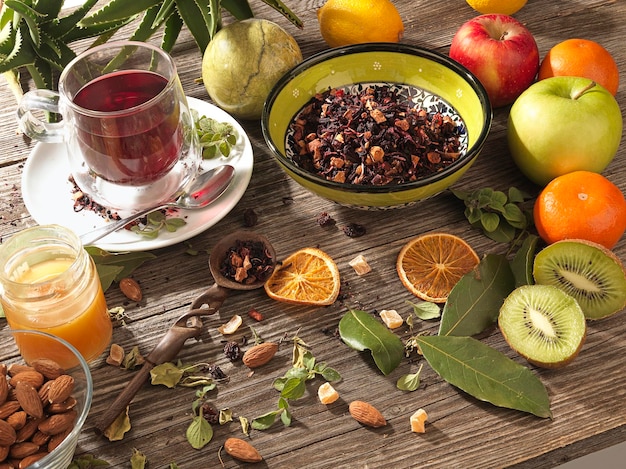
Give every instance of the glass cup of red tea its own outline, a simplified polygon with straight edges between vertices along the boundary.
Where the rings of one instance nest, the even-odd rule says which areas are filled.
[[[190,182],[197,173],[201,157],[192,115],[172,57],[163,50],[147,43],[131,41],[117,41],[90,48],[70,62],[61,73],[57,91],[38,89],[27,92],[21,100],[18,110],[18,118],[25,134],[41,142],[66,142],[72,176],[77,186],[95,201],[108,208],[123,211],[134,211],[147,208],[169,198]],[[62,116],[61,122],[49,122],[38,118],[35,111],[48,111]]]

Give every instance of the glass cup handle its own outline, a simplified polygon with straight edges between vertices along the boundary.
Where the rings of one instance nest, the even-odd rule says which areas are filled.
[[[38,141],[48,143],[59,143],[64,141],[64,137],[63,122],[45,122],[34,115],[33,111],[44,111],[59,114],[59,102],[60,94],[54,91],[42,89],[35,89],[24,94],[20,101],[17,111],[17,118],[21,131],[29,137]]]

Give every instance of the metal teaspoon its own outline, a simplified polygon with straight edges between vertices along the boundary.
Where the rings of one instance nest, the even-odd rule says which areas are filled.
[[[177,193],[173,198],[155,207],[143,210],[123,219],[108,223],[94,230],[80,236],[81,241],[84,246],[92,244],[103,237],[124,227],[129,223],[154,211],[169,207],[188,209],[199,209],[207,206],[214,201],[228,188],[234,177],[235,169],[232,165],[221,165],[199,175],[192,184],[187,191]]]

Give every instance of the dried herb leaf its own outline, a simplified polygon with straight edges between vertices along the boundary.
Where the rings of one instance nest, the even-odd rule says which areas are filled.
[[[441,310],[439,306],[435,303],[424,301],[418,303],[414,303],[410,301],[405,301],[413,307],[413,312],[419,319],[424,320],[438,319],[441,315]]]
[[[186,431],[186,437],[191,446],[195,449],[200,449],[210,442],[213,436],[213,429],[209,422],[201,415],[196,415]]]
[[[129,407],[127,406],[125,410],[121,413],[118,416],[111,424],[109,427],[107,427],[103,433],[106,438],[110,441],[118,441],[122,440],[126,432],[128,432],[131,428],[130,420],[129,415]]]
[[[150,371],[151,379],[151,383],[154,385],[162,384],[169,388],[174,388],[180,381],[183,376],[184,371],[170,362],[167,362],[156,366]]]
[[[503,255],[488,254],[480,262],[476,269],[463,276],[453,288],[444,307],[440,324],[439,335],[470,336],[478,334],[495,323],[501,306],[507,295],[514,289],[515,281],[507,260]]]
[[[404,356],[404,345],[398,336],[393,333],[385,326],[365,311],[355,310],[349,310],[341,319],[339,323],[339,332],[342,339],[349,347],[359,351],[370,350],[373,358],[377,366],[384,375],[391,373],[399,364]]]
[[[249,436],[250,426],[250,424],[247,418],[240,416],[239,419],[240,424],[242,432],[247,436]]]
[[[516,288],[523,285],[529,285],[534,283],[532,271],[534,259],[536,252],[539,237],[530,233],[524,240],[521,246],[515,255],[511,262],[511,268],[515,281],[515,286]]]
[[[99,275],[103,290],[106,291],[113,281],[118,281],[131,275],[133,271],[147,261],[156,258],[155,254],[144,252],[124,252],[114,253],[103,250],[94,246],[87,246],[85,249],[94,261]]]
[[[74,458],[70,464],[66,469],[91,469],[97,467],[105,467],[110,465],[107,461],[95,458],[95,456],[88,454],[84,454]]]
[[[131,465],[131,469],[143,469],[145,468],[147,463],[147,459],[145,455],[137,449],[133,448],[133,452],[130,459]]]
[[[471,337],[433,336],[419,336],[416,340],[424,356],[434,371],[450,384],[464,391],[480,400],[489,402],[497,406],[528,412],[543,418],[551,417],[550,404],[547,390],[538,378],[527,368],[510,359],[498,351]]]
[[[275,410],[262,415],[253,419],[251,426],[253,429],[260,430],[265,430],[271,427],[274,423],[278,414],[282,413],[282,410]]]

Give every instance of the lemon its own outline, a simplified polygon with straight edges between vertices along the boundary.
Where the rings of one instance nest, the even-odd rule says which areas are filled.
[[[502,14],[511,15],[515,13],[525,6],[528,0],[466,0],[467,3],[475,10],[482,14]]]
[[[330,47],[336,47],[353,44],[372,42],[399,42],[404,32],[404,25],[398,11],[392,2],[388,0],[329,0],[316,12],[322,37]]]

